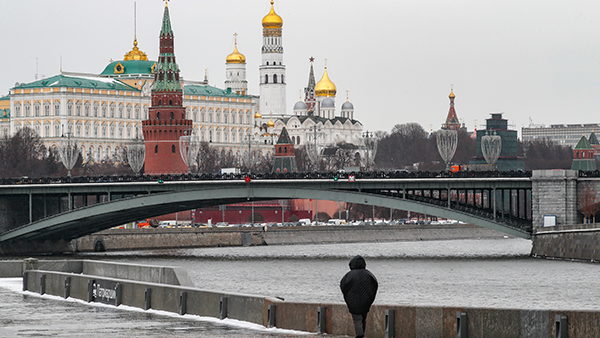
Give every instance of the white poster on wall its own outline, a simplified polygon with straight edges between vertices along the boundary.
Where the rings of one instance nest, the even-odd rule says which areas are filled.
[[[543,226],[546,227],[552,226],[556,226],[556,216],[554,215],[544,215],[543,218]]]

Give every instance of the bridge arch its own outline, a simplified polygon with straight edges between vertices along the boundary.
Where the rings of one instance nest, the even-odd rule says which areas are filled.
[[[339,201],[363,204],[416,212],[460,221],[485,227],[523,238],[529,239],[531,235],[526,231],[508,226],[496,221],[445,207],[397,197],[387,196],[354,191],[311,188],[297,188],[251,185],[245,186],[215,188],[144,195],[94,205],[53,216],[21,227],[0,235],[0,242],[19,240],[69,240],[133,221],[180,211],[243,202],[276,199],[310,199]]]

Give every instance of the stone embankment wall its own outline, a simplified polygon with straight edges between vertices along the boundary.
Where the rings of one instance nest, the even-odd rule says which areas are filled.
[[[532,256],[539,257],[596,262],[600,261],[600,224],[596,223],[590,224],[562,225],[548,227],[543,227],[537,228],[533,236]]]
[[[77,252],[156,249],[189,248],[208,247],[264,245],[261,230],[240,230],[243,228],[225,229],[167,228],[147,229],[114,229],[102,231],[94,234],[82,237],[76,240],[75,247]]]
[[[99,232],[76,240],[76,251],[82,252],[99,251],[158,249],[233,246],[308,244],[371,242],[433,240],[464,239],[473,238],[498,238],[506,235],[490,229],[469,225],[420,225],[418,226],[330,226],[308,227],[271,227],[265,232],[263,228],[185,228],[171,229],[167,228],[151,229],[115,229]]]
[[[363,242],[419,241],[426,240],[440,240],[490,238],[501,238],[507,234],[481,227],[470,225],[438,225],[370,226],[337,226],[284,228],[269,230],[263,234],[266,244],[271,245],[300,244],[354,243]]]
[[[26,270],[41,270],[72,273],[88,275],[94,275],[113,278],[127,279],[145,282],[178,285],[191,287],[195,286],[185,270],[177,267],[168,267],[134,264],[87,260],[41,260],[29,258],[24,260],[0,261],[0,278],[18,277],[22,277]]]
[[[355,335],[351,317],[344,304],[318,303],[300,303],[286,302],[273,298],[239,294],[228,294],[172,284],[144,282],[134,280],[59,271],[25,270],[23,280],[23,289],[33,292],[111,304],[115,306],[126,305],[140,308],[161,310],[175,313],[235,319],[280,328],[337,335]],[[389,337],[528,337],[600,337],[600,311],[571,311],[445,307],[429,307],[382,305],[376,305],[371,308],[367,322],[367,337]],[[561,331],[560,335],[556,334],[557,330]]]

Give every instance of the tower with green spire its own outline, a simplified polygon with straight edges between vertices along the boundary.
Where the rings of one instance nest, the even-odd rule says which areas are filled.
[[[280,134],[279,139],[275,147],[275,156],[274,161],[273,168],[272,172],[277,173],[297,172],[297,167],[295,153],[294,149],[294,145],[285,127],[284,126]]]
[[[576,170],[591,171],[596,170],[596,165],[594,155],[594,149],[586,137],[583,135],[573,151],[573,155],[572,170]]]
[[[170,21],[168,5],[165,6],[160,35],[160,55],[155,69],[153,86],[151,92],[151,106],[149,110],[148,120],[144,120],[142,126],[146,145],[145,174],[170,174],[187,173],[188,169],[181,157],[179,146],[180,137],[190,134],[192,129],[192,120],[186,118],[186,111],[183,105],[183,90],[180,80],[180,75],[174,52],[174,36]]]

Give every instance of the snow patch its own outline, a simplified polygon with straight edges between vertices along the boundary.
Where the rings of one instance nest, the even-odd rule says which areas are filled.
[[[89,303],[86,301],[69,297],[67,299],[57,296],[45,294],[41,295],[37,293],[29,291],[22,291],[22,278],[0,278],[0,288],[8,289],[13,292],[29,296],[60,301],[73,302],[90,306],[109,308],[116,308],[127,311],[146,313],[152,313],[158,315],[176,318],[183,318],[216,324],[218,325],[231,326],[256,331],[275,333],[299,335],[310,335],[311,333],[302,331],[272,328],[267,328],[261,325],[253,323],[232,319],[226,318],[222,320],[217,318],[186,314],[182,316],[176,313],[151,309],[145,310],[139,308],[123,305],[116,307],[111,305],[93,302]]]

